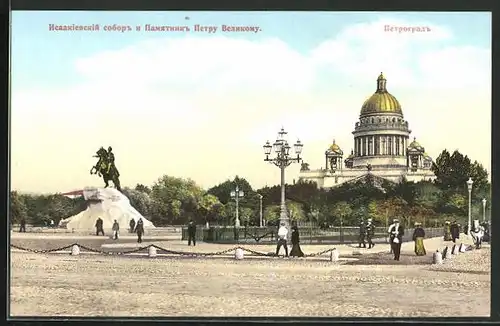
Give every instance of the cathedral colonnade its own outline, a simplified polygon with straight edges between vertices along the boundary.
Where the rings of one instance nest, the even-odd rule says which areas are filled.
[[[408,146],[408,137],[399,135],[369,135],[365,136],[359,136],[355,137],[354,146],[354,152],[356,156],[383,156],[387,155],[394,156],[406,156],[406,149]]]

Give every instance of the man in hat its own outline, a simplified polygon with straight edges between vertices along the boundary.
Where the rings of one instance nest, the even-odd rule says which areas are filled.
[[[390,254],[393,254],[393,246],[392,239],[391,235],[396,224],[400,222],[396,219],[393,219],[392,223],[389,227],[388,230],[389,238],[390,250]]]
[[[452,239],[453,243],[456,243],[456,240],[459,239],[460,235],[460,231],[459,226],[456,221],[455,219],[451,224],[450,229]]]
[[[390,241],[392,245],[392,251],[394,254],[394,260],[399,261],[400,259],[400,254],[402,242],[402,238],[404,234],[404,230],[403,226],[399,224],[399,220],[396,219],[394,223],[394,224],[390,230]]]
[[[99,218],[96,220],[95,228],[96,226],[96,236],[98,236],[101,232],[104,237],[103,223],[103,219],[102,221],[101,217],[97,217]]]
[[[369,249],[373,248],[375,244],[372,241],[372,240],[374,236],[375,228],[372,222],[372,220],[371,218],[367,220],[366,231],[366,237],[368,244],[368,249]]]
[[[188,239],[188,246],[192,245],[191,244],[192,241],[194,247],[195,245],[196,247],[196,226],[192,220],[190,220],[187,227]]]
[[[113,225],[112,226],[113,236],[113,240],[118,240],[119,234],[119,224],[115,218]]]
[[[366,230],[365,225],[363,221],[360,222],[359,231],[359,248],[366,248],[365,238],[366,234]]]
[[[276,251],[276,255],[277,257],[282,246],[283,246],[285,250],[285,256],[288,257],[287,237],[288,233],[288,229],[286,227],[284,222],[281,222],[278,231],[278,239]]]
[[[138,239],[137,241],[138,243],[142,243],[142,237],[144,233],[144,226],[142,218],[139,218],[135,227],[135,231],[137,235]]]

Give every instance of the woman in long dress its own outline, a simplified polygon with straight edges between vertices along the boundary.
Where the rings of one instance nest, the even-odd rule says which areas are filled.
[[[415,229],[413,235],[413,240],[415,243],[415,254],[418,256],[422,256],[426,255],[426,252],[423,241],[425,237],[425,232],[420,223],[416,222],[418,223],[415,223]]]
[[[300,240],[298,228],[295,224],[293,227],[292,225],[292,233],[291,237],[292,247],[290,254],[290,256],[295,257],[304,257],[304,254],[301,249],[299,244]]]

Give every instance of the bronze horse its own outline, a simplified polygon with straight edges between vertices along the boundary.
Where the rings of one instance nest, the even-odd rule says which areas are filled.
[[[106,150],[102,146],[93,157],[99,157],[99,159],[95,166],[91,167],[90,174],[97,174],[98,176],[103,178],[105,185],[106,189],[109,185],[109,181],[113,181],[114,186],[117,190],[121,191],[121,188],[119,178],[119,173],[114,164],[110,167],[108,173],[108,169],[110,162],[108,162],[108,154]]]

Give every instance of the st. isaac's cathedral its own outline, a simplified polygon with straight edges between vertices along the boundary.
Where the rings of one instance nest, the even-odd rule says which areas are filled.
[[[432,163],[432,158],[426,154],[424,147],[417,142],[415,138],[409,143],[410,131],[408,122],[404,120],[402,109],[397,99],[387,91],[385,78],[381,72],[377,80],[377,90],[362,106],[359,121],[355,123],[355,127],[353,132],[354,138],[354,148],[348,156],[344,158],[344,152],[334,140],[325,153],[325,167],[318,169],[312,170],[307,163],[303,163],[299,176],[299,180],[316,182],[319,187],[326,188],[335,187],[343,183],[356,180],[368,175],[372,176],[378,179],[382,178],[394,182],[399,182],[404,179],[415,182],[426,180],[434,180],[436,175],[431,171]]]

